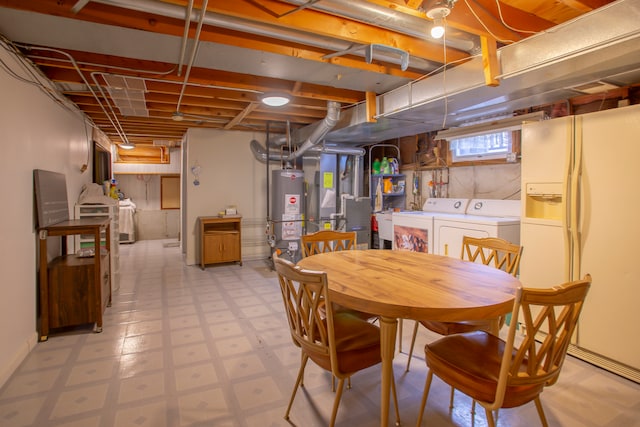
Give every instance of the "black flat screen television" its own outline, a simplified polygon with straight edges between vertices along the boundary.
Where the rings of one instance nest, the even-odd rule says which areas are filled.
[[[93,182],[103,186],[104,181],[110,181],[112,177],[111,160],[111,153],[95,141],[93,143]]]

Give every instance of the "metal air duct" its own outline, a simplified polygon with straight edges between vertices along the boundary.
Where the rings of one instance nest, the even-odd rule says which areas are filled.
[[[263,36],[294,43],[300,43],[318,48],[340,52],[353,47],[351,43],[334,38],[320,36],[258,22],[251,21],[236,17],[207,12],[203,22],[205,24],[222,28]],[[123,8],[182,20],[185,19],[185,7],[152,0],[93,0],[94,2]],[[434,64],[419,58],[412,58],[412,66],[424,70],[431,70],[435,68]],[[398,64],[400,60],[396,57],[377,53],[374,58],[381,61]],[[197,20],[198,16],[192,12],[191,20]]]
[[[368,144],[399,137],[448,128],[466,123],[508,114],[520,110],[565,100],[582,94],[575,86],[595,82],[604,82],[618,86],[629,86],[640,82],[640,6],[640,0],[621,0],[519,42],[500,48],[498,54],[502,74],[498,77],[500,85],[493,87],[485,85],[483,61],[479,54],[469,61],[444,72],[419,81],[413,82],[378,96],[377,105],[379,114],[375,123],[368,122],[364,104],[343,111],[341,122],[324,138],[331,142]]]
[[[301,129],[293,135],[293,139],[292,146],[297,147],[297,150],[284,157],[278,152],[270,152],[268,156],[266,151],[257,140],[250,141],[250,147],[256,159],[262,162],[271,161],[289,161],[302,156],[305,158],[317,158],[321,153],[330,154],[339,154],[361,156],[365,154],[364,149],[331,144],[322,146],[319,145],[325,136],[338,122],[340,115],[340,104],[331,100],[327,104],[327,116],[321,121]],[[279,138],[278,142],[269,144],[278,147],[285,144],[285,140]]]
[[[429,40],[427,36],[430,26],[430,21],[411,15],[394,10],[389,7],[362,0],[322,0],[307,7],[337,15],[418,38]],[[480,46],[479,37],[448,28],[447,38],[446,42],[448,47],[471,53],[478,53]],[[308,5],[309,0],[284,0],[285,2],[303,7]],[[442,43],[437,40],[437,44]]]

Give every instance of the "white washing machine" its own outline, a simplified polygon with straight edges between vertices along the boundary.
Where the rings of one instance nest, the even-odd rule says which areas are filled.
[[[392,249],[413,251],[429,253],[438,253],[434,251],[434,224],[433,220],[436,215],[444,216],[449,215],[459,215],[464,213],[467,207],[469,199],[443,198],[429,198],[423,205],[422,211],[407,211],[393,212],[392,217],[393,238],[392,243]]]
[[[464,215],[435,215],[434,220],[434,249],[437,254],[459,258],[462,250],[462,239],[464,235],[478,238],[487,237],[498,237],[515,244],[520,244],[520,220],[521,204],[520,200],[471,199]]]

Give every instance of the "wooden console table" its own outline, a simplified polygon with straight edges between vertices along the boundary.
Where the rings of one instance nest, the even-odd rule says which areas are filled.
[[[40,342],[48,339],[50,328],[55,328],[95,322],[95,332],[102,332],[102,317],[105,307],[111,305],[111,280],[109,272],[110,252],[111,247],[109,218],[83,218],[85,219],[67,220],[39,228],[39,273],[40,283],[39,298],[40,320]],[[80,257],[67,251],[67,236],[78,234],[93,235],[95,254],[91,257]],[[47,239],[54,236],[61,236],[61,255],[49,262],[47,254]],[[105,237],[105,255],[100,249],[101,232]]]
[[[241,249],[241,217],[199,217],[200,231],[200,264],[203,271],[207,264],[233,262],[237,262],[242,266]]]

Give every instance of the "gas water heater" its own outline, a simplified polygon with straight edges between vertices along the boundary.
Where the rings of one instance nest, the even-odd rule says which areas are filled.
[[[273,241],[271,245],[274,250],[279,249],[283,257],[289,258],[292,262],[297,262],[301,257],[300,238],[303,233],[305,214],[305,180],[303,171],[291,169],[272,170],[272,191],[270,216],[273,226]]]

